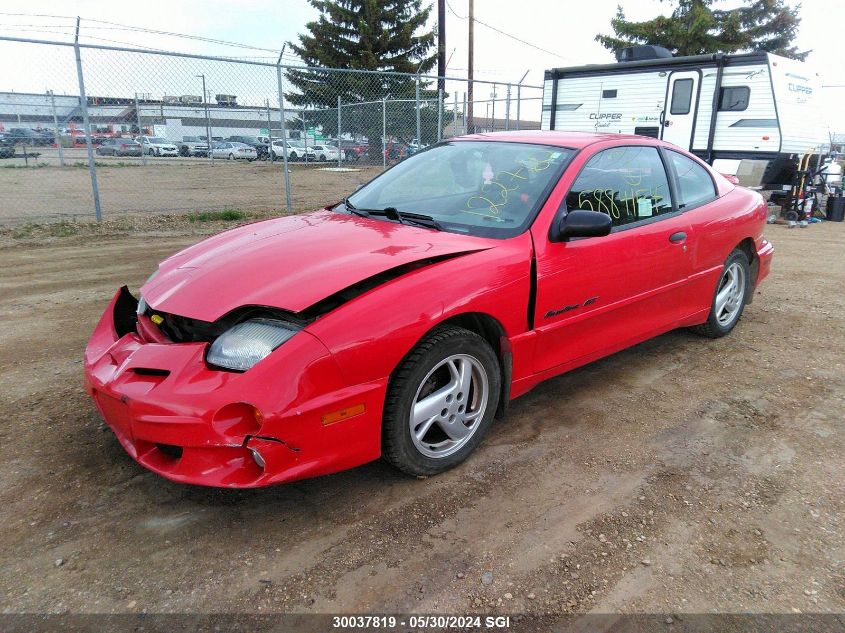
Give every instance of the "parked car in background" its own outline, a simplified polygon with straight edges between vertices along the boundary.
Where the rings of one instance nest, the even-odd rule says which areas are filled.
[[[39,146],[48,145],[47,139],[37,132],[28,128],[11,128],[5,132],[6,139],[11,140],[13,143],[34,146]]]
[[[194,245],[162,262],[135,299],[125,286],[116,291],[93,333],[84,355],[85,387],[126,452],[146,468],[177,482],[232,488],[264,486],[351,468],[380,457],[413,476],[431,476],[458,465],[474,451],[510,402],[543,381],[673,329],[687,327],[711,339],[730,334],[770,268],[774,249],[765,237],[767,206],[760,193],[736,186],[686,150],[656,139],[627,135],[538,131],[481,134],[451,139],[405,160],[338,202],[310,214],[288,216],[242,226]],[[679,354],[672,342],[662,347]]]
[[[418,141],[418,139],[413,139],[407,146],[407,155],[409,156],[414,154],[428,147],[428,145],[423,144]]]
[[[229,136],[226,140],[228,142],[247,144],[255,149],[258,159],[267,159],[269,156],[269,144],[263,142],[258,138],[254,136],[242,135]]]
[[[368,144],[360,141],[344,140],[339,140],[337,143],[339,147],[343,152],[345,161],[358,161],[368,150]]]
[[[247,160],[251,161],[257,159],[257,153],[254,148],[244,143],[223,141],[215,143],[212,148],[212,158],[234,160]]]
[[[405,158],[409,155],[408,150],[408,146],[403,143],[395,141],[390,141],[385,144],[384,154],[387,159],[392,160],[401,160]]]
[[[315,154],[316,160],[324,162],[327,161],[336,161],[340,159],[340,152],[338,148],[330,145],[319,144],[311,146]]]
[[[141,156],[142,152],[142,147],[140,143],[131,139],[119,138],[110,138],[103,141],[95,150],[98,155],[105,156]]]
[[[205,139],[198,136],[183,136],[182,141],[176,144],[180,155],[184,157],[193,156],[208,156],[208,145]]]
[[[178,150],[177,146],[166,138],[153,136],[141,136],[136,139],[141,145],[143,153],[152,156],[178,156]]]
[[[14,157],[15,153],[15,144],[13,140],[9,139],[2,133],[0,133],[0,159],[6,158],[10,158]]]
[[[316,161],[316,154],[313,147],[306,147],[300,142],[287,140],[288,161],[299,161],[301,160]],[[272,152],[271,157],[275,160],[279,160],[283,159],[282,140],[274,140],[272,147]]]

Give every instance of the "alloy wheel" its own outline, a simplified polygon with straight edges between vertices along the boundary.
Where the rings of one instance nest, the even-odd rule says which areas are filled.
[[[429,371],[416,391],[409,417],[409,428],[413,444],[422,455],[432,458],[443,458],[453,454],[468,442],[476,432],[484,416],[489,398],[489,382],[485,368],[477,358],[466,354],[457,354],[445,358]]]
[[[744,268],[737,262],[732,262],[725,270],[721,278],[716,296],[714,309],[717,321],[721,326],[726,327],[733,323],[741,311],[746,290],[746,277]]]

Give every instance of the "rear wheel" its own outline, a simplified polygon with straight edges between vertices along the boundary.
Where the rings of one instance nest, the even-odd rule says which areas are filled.
[[[233,154],[231,152],[228,156],[228,160],[233,161],[235,158]]]
[[[399,365],[389,386],[383,421],[382,445],[384,459],[410,475],[432,475],[448,470],[463,461],[476,447],[491,424],[498,404],[501,387],[500,367],[495,353],[487,341],[473,332],[457,327],[442,327],[436,329],[413,349]]]
[[[748,295],[751,290],[750,277],[750,266],[747,256],[743,251],[737,249],[733,251],[724,264],[723,270],[716,287],[708,319],[704,324],[690,328],[696,333],[712,338],[718,338],[726,335],[735,327],[741,316],[747,301]]]

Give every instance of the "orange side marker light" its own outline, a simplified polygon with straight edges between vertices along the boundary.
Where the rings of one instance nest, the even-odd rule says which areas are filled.
[[[365,413],[365,405],[362,403],[336,411],[322,415],[322,425],[329,425]]]

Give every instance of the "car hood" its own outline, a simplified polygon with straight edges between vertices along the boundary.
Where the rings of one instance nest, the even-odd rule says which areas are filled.
[[[422,260],[439,259],[496,247],[498,240],[461,235],[323,210],[318,212],[270,220],[240,227],[220,234],[181,251],[163,262],[158,273],[142,287],[141,293],[148,305],[160,311],[205,321],[213,321],[239,307],[250,305],[271,306],[297,313],[334,294],[369,278]]]

